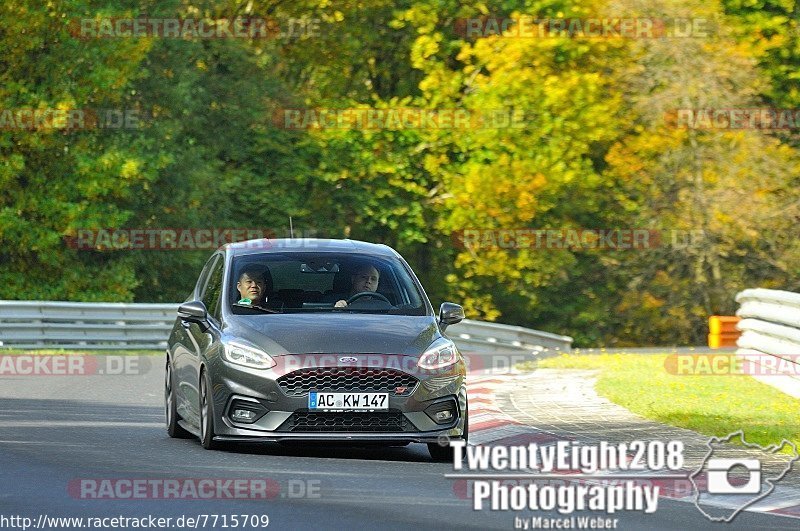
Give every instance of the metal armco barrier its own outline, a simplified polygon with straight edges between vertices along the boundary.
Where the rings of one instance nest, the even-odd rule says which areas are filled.
[[[164,349],[176,315],[178,304],[49,302],[45,301],[0,301],[0,348],[34,349],[39,348],[64,349]],[[538,353],[548,351],[570,351],[573,338],[515,326],[469,320],[465,320],[461,323],[448,327],[447,334],[464,351],[494,353],[513,352]]]
[[[118,349],[159,349],[164,348],[175,318],[178,304],[94,303],[55,302],[43,301],[0,301],[0,342],[3,348],[29,349],[33,348]]]
[[[464,319],[461,323],[447,327],[446,334],[458,345],[459,349],[486,352],[497,352],[522,351],[536,354],[549,351],[558,352],[570,352],[573,340],[571,337],[515,326]]]
[[[770,357],[779,358],[792,369],[785,374],[761,379],[790,394],[800,397],[800,367],[797,362],[800,357],[800,294],[784,291],[757,288],[745,290],[737,294],[736,301],[741,305],[735,314],[742,319],[737,326],[742,333],[737,342],[737,354],[744,356],[768,355],[764,358],[766,367]]]

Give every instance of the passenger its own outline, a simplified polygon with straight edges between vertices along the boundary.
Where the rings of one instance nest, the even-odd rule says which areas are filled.
[[[249,267],[241,272],[237,284],[237,289],[240,295],[239,304],[256,306],[260,306],[266,303],[266,284],[264,272],[255,268]]]

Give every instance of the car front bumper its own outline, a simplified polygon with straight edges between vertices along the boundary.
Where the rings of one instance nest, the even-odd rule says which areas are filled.
[[[336,418],[337,413],[309,412],[308,407],[308,393],[289,393],[279,383],[280,378],[302,370],[327,369],[351,366],[339,364],[337,355],[290,355],[279,358],[278,366],[268,370],[252,369],[229,363],[220,357],[207,361],[212,382],[215,440],[237,442],[332,441],[391,443],[415,442],[428,443],[442,442],[450,438],[463,437],[467,412],[466,371],[463,361],[447,368],[434,371],[419,369],[414,357],[383,355],[360,356],[365,368],[400,370],[411,375],[419,381],[405,396],[389,395],[389,412],[357,413],[344,412],[339,414],[357,424],[362,415],[374,415],[376,422],[383,426],[373,431],[369,422],[355,430],[348,430],[348,425],[337,425],[331,430],[318,426],[309,429],[298,427],[295,419],[305,416]],[[425,410],[442,402],[455,402],[457,412],[456,417],[445,424],[437,424]],[[252,424],[234,421],[231,415],[233,404],[251,404],[260,414]],[[381,420],[381,415],[392,416],[392,421]],[[351,389],[355,392],[374,392],[362,389]]]

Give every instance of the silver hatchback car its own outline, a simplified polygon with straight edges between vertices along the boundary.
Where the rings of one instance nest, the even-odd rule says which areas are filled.
[[[461,306],[443,302],[437,316],[417,277],[399,254],[387,246],[348,240],[256,240],[224,246],[208,260],[189,299],[180,306],[166,352],[165,394],[167,427],[170,437],[198,437],[208,450],[227,442],[288,441],[331,441],[401,445],[413,442],[427,443],[433,460],[452,460],[449,439],[468,439],[468,419],[465,361],[454,343],[444,335],[445,328],[465,318]]]

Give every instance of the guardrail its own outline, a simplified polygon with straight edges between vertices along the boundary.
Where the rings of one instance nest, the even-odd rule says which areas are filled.
[[[50,302],[46,301],[0,301],[0,342],[3,348],[31,349],[36,348],[71,349],[164,349],[175,318],[178,304],[100,303]]]
[[[524,327],[464,319],[461,323],[447,327],[446,333],[463,351],[498,352],[521,351],[537,354],[545,352],[570,352],[573,340],[571,337],[530,329]]]
[[[737,355],[756,357],[766,355],[763,360],[775,362],[775,358],[783,360],[783,366],[794,367],[784,375],[770,377],[768,382],[789,393],[800,397],[800,367],[797,362],[800,357],[800,294],[785,291],[758,288],[745,290],[737,294],[736,301],[741,305],[735,314],[742,319],[736,326],[742,333],[737,342]]]
[[[88,350],[93,349],[164,349],[176,315],[178,304],[50,302],[46,301],[0,301],[0,348],[32,349],[39,348]],[[447,333],[461,349],[474,352],[518,352],[539,353],[545,351],[570,351],[573,338],[515,326],[469,320],[465,320],[461,323],[448,327]]]

